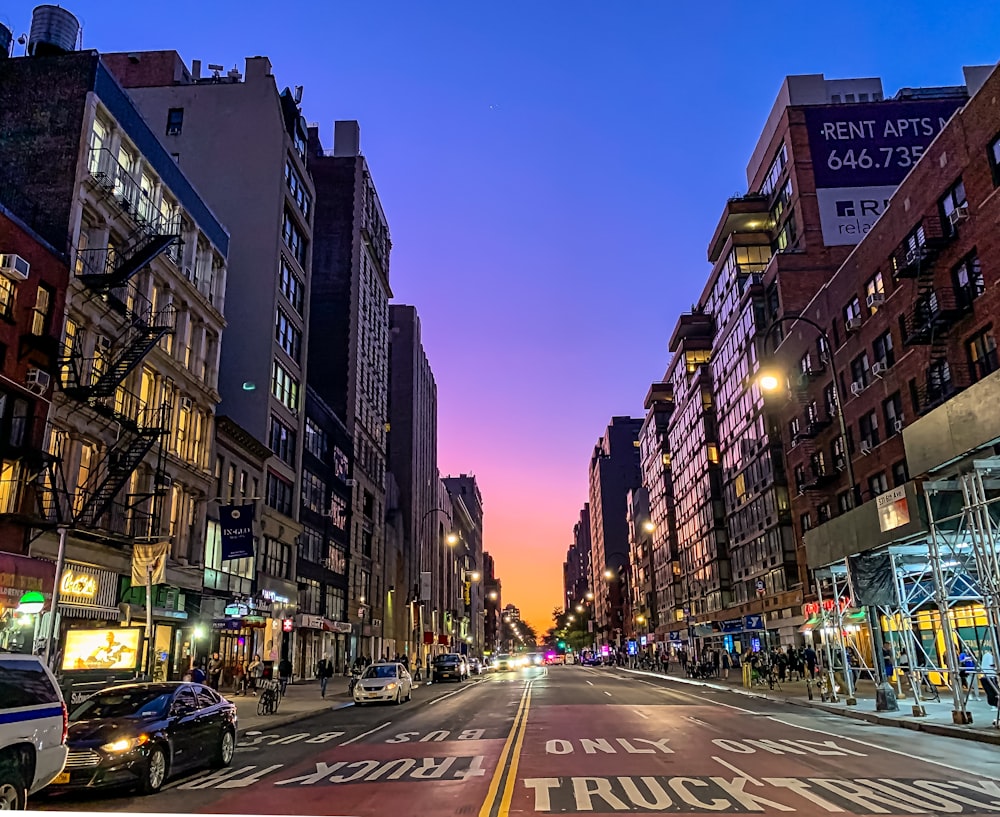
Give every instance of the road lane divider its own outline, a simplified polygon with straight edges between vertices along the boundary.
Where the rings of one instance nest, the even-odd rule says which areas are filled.
[[[382,724],[358,735],[338,745],[340,746],[346,746],[354,743],[391,725],[392,722],[386,722]]]
[[[475,687],[477,682],[464,686],[452,692],[440,696],[428,702],[427,705],[430,706],[451,697],[459,694]]]
[[[507,737],[499,758],[485,798],[479,812],[479,817],[499,817],[508,813],[503,810],[502,803],[505,798],[509,809],[510,795],[512,791],[517,765],[517,757],[520,753],[530,702],[532,681],[527,681],[523,690],[511,729]],[[501,785],[507,783],[501,792]]]

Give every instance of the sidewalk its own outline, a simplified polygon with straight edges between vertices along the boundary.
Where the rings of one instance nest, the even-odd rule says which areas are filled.
[[[288,685],[275,714],[259,716],[257,712],[258,697],[247,695],[235,695],[230,691],[223,690],[222,694],[229,700],[236,704],[239,721],[239,732],[244,733],[251,731],[268,730],[351,705],[353,699],[347,694],[348,677],[334,676],[328,684],[326,698],[321,698],[318,680],[304,681]]]
[[[955,724],[952,719],[953,701],[949,689],[940,689],[941,701],[921,701],[927,716],[914,717],[912,697],[898,697],[899,710],[895,712],[877,712],[875,702],[875,685],[870,681],[860,681],[855,693],[857,704],[849,707],[844,702],[844,689],[838,691],[839,703],[822,702],[817,684],[812,684],[813,700],[809,699],[806,681],[787,681],[773,690],[757,687],[748,690],[743,687],[740,670],[732,670],[728,680],[718,678],[709,680],[692,679],[674,674],[664,674],[621,667],[627,672],[660,677],[675,682],[733,692],[749,696],[812,708],[884,726],[891,726],[962,739],[1000,745],[1000,729],[992,725],[997,717],[996,710],[988,706],[982,691],[978,700],[971,698],[966,705],[974,721],[967,725]]]

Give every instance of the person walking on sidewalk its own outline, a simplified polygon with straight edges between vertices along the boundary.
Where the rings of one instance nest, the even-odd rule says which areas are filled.
[[[292,673],[292,663],[286,658],[282,658],[279,662],[278,668],[280,684],[280,689],[281,695],[285,694],[287,686],[290,681]]]
[[[321,697],[325,698],[327,685],[329,680],[333,675],[333,665],[328,656],[324,655],[317,664],[316,675],[319,680],[320,685]]]
[[[1000,699],[1000,688],[998,688],[998,678],[996,670],[996,661],[990,645],[986,645],[983,649],[983,655],[980,663],[981,675],[981,683],[987,698],[988,705],[995,710],[998,706],[998,699]],[[998,722],[994,719],[994,726]]]
[[[815,651],[811,645],[808,645],[803,652],[803,660],[810,680],[815,679],[817,664],[817,656]]]
[[[728,680],[730,671],[731,661],[730,654],[727,648],[722,650],[721,661],[722,677],[724,680]]]
[[[259,654],[255,654],[247,669],[247,674],[249,678],[249,683],[251,696],[255,696],[260,681],[263,676],[263,665]]]
[[[220,688],[223,671],[223,663],[218,652],[214,652],[208,663],[208,674],[209,686],[217,692]]]

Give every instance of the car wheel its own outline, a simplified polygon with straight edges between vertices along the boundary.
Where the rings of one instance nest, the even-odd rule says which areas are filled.
[[[214,764],[213,765],[218,768],[228,767],[232,762],[234,756],[235,744],[235,738],[233,732],[228,728],[224,728],[220,738]]]
[[[410,686],[407,693],[406,700],[408,702],[412,700],[412,686]]]
[[[140,784],[140,791],[144,794],[152,794],[158,792],[162,787],[166,779],[167,771],[167,762],[164,750],[159,746],[153,746],[150,751]]]
[[[401,705],[402,701],[401,689],[397,689],[397,691],[394,700],[394,705]]]
[[[0,765],[0,809],[7,810],[22,810],[26,809],[27,789],[23,774],[19,767],[8,761]]]

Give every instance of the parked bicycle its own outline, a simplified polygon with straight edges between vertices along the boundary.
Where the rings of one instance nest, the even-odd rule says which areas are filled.
[[[258,701],[257,710],[258,715],[274,714],[277,712],[281,696],[280,687],[280,681],[271,679],[273,680],[263,680],[258,683],[257,688],[260,693]]]

